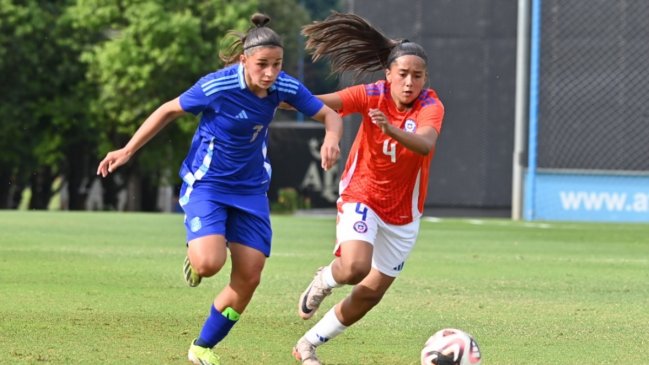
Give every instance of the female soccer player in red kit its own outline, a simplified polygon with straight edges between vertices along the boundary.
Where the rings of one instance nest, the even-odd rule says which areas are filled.
[[[312,53],[314,59],[329,58],[334,72],[350,71],[360,73],[384,70],[385,79],[371,84],[353,86],[334,93],[317,96],[328,106],[344,115],[358,113],[364,116],[340,180],[336,234],[335,260],[318,270],[313,280],[298,300],[298,314],[305,320],[311,318],[323,300],[335,288],[345,284],[354,286],[351,293],[327,312],[297,343],[293,351],[294,357],[305,365],[321,365],[315,353],[316,347],[335,337],[360,319],[378,303],[404,267],[404,263],[415,244],[427,191],[430,164],[442,126],[444,108],[435,91],[425,87],[427,80],[427,56],[421,45],[405,40],[397,41],[387,38],[362,18],[352,14],[334,13],[323,21],[304,26],[303,33],[307,38],[307,47]]]

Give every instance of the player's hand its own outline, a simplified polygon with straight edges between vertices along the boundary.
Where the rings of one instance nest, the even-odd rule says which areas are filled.
[[[387,118],[383,112],[378,109],[370,109],[368,114],[371,119],[372,122],[380,128],[382,132],[387,134],[389,129],[391,125],[388,118]]]
[[[109,152],[106,156],[100,163],[97,170],[97,175],[104,177],[113,172],[119,167],[123,165],[128,162],[130,158],[130,154],[124,148]]]
[[[328,139],[326,135],[320,151],[321,157],[321,166],[326,172],[336,163],[340,156],[340,150],[338,142],[335,138],[329,138]]]

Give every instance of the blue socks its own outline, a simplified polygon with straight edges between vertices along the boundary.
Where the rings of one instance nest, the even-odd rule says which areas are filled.
[[[219,312],[212,304],[210,315],[205,322],[198,338],[195,342],[195,345],[202,347],[209,348],[213,347],[224,338],[225,338],[240,316],[236,311],[229,307],[224,310],[223,313]]]

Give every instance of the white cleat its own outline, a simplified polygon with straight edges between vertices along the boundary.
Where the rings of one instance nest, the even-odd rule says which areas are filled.
[[[323,276],[323,266],[317,270],[317,271],[312,282],[310,284],[300,297],[298,305],[298,314],[302,319],[306,320],[312,317],[315,313],[324,299],[331,294],[332,290],[325,282]]]
[[[297,343],[294,348],[292,353],[296,360],[301,362],[302,365],[322,365],[316,355],[316,346],[307,341],[303,336]]]

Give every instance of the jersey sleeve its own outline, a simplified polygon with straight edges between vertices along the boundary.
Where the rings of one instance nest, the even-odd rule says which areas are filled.
[[[444,107],[438,99],[435,103],[428,105],[422,109],[419,113],[418,118],[418,122],[419,126],[430,126],[434,128],[438,135],[440,134],[443,122],[444,114],[445,112]]]
[[[285,101],[291,105],[296,109],[307,116],[312,117],[319,112],[324,105],[324,103],[317,98],[301,83],[297,83],[297,92],[293,93],[291,92],[285,94]]]
[[[206,82],[205,78],[201,78],[200,80],[196,82],[193,86],[181,94],[179,98],[180,104],[183,110],[190,113],[197,115],[201,113],[211,102],[215,97],[215,93],[207,95],[202,85]]]
[[[365,85],[356,85],[344,89],[337,92],[342,102],[342,109],[338,111],[344,116],[354,113],[364,113],[367,108],[369,98],[367,94]]]

